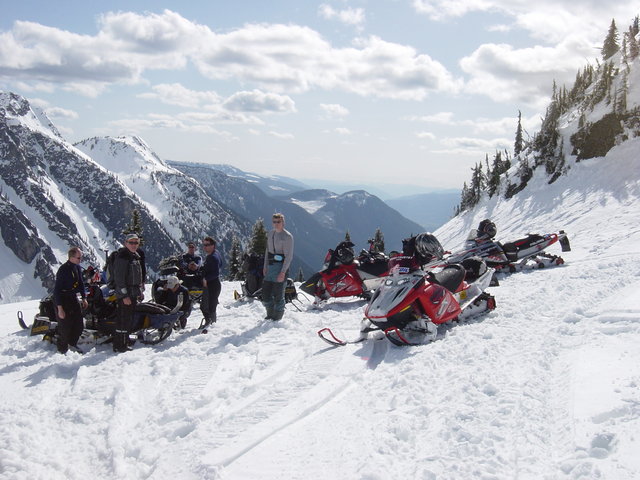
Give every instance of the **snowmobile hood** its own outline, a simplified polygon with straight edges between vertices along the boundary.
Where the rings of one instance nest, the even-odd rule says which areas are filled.
[[[384,318],[395,308],[401,304],[408,296],[413,289],[417,288],[425,282],[425,274],[422,270],[410,273],[404,274],[394,274],[388,277],[373,295],[370,302],[366,308],[365,315],[370,318]]]

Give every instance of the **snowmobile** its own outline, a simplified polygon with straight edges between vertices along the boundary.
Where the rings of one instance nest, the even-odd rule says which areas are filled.
[[[317,334],[326,342],[333,345],[344,345],[348,343],[356,343],[367,339],[371,332],[381,331],[388,340],[397,345],[422,345],[435,339],[439,325],[453,321],[462,321],[495,308],[495,298],[484,291],[490,284],[495,269],[490,268],[479,258],[466,259],[464,264],[453,264],[442,267],[436,267],[434,262],[441,260],[444,252],[437,239],[432,234],[424,233],[416,237],[416,254],[397,256],[390,259],[390,273],[379,288],[374,293],[365,309],[365,317],[361,323],[360,336],[352,341],[342,340],[328,328],[321,329]]]
[[[83,352],[87,351],[94,345],[111,342],[115,332],[116,318],[116,296],[106,285],[90,284],[87,295],[88,308],[83,312],[85,327],[78,343],[78,348]],[[131,332],[137,340],[144,344],[157,344],[168,338],[179,321],[181,312],[174,312],[162,305],[151,302],[142,302],[137,305]],[[53,299],[50,295],[40,300],[39,311],[35,316],[32,325],[28,326],[24,320],[22,312],[18,310],[18,322],[22,328],[30,330],[30,336],[42,335],[43,339],[56,344],[57,322]]]
[[[502,243],[494,240],[497,230],[494,223],[486,219],[479,223],[478,229],[472,229],[465,242],[463,250],[452,253],[446,258],[446,263],[458,263],[467,258],[478,256],[484,259],[488,266],[499,272],[513,273],[528,268],[543,268],[549,266],[565,264],[562,257],[543,252],[548,247],[559,241],[562,252],[572,251],[567,234],[562,229],[558,233],[536,234],[529,233],[526,237],[506,243]]]
[[[290,303],[297,311],[302,311],[299,305],[301,302],[299,298],[299,294],[295,286],[293,279],[287,277],[284,291],[285,303]],[[244,282],[241,286],[242,290],[242,294],[235,290],[234,291],[234,300],[239,301],[251,300],[255,299],[262,302],[262,287],[250,292],[247,287],[247,282]]]
[[[343,241],[334,249],[329,249],[325,258],[322,270],[314,274],[300,286],[302,291],[314,297],[316,305],[333,297],[341,297],[356,296],[368,299],[373,291],[383,282],[388,273],[388,264],[389,258],[383,254],[369,252],[363,249],[357,259],[354,257],[353,242]]]
[[[180,258],[177,256],[171,256],[160,261],[159,266],[159,275],[152,285],[152,299],[157,302],[158,292],[164,288],[166,284],[167,277],[172,276],[176,276],[181,280],[183,285],[188,289],[190,298],[193,303],[200,301],[203,293],[202,278],[199,273],[192,273],[180,268]]]

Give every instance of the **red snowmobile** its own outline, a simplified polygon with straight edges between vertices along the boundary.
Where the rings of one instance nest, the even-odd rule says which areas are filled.
[[[347,241],[343,241],[334,249],[329,249],[322,270],[316,273],[301,285],[301,290],[306,293],[315,297],[315,305],[332,297],[340,297],[357,296],[368,299],[373,291],[383,282],[388,273],[388,257],[383,254],[369,252],[363,249],[356,260],[353,249],[354,243]]]
[[[326,327],[317,333],[323,340],[333,345],[342,345],[365,340],[370,332],[381,331],[395,345],[421,345],[435,339],[439,325],[452,321],[463,320],[495,308],[495,298],[484,291],[491,282],[495,270],[487,267],[481,259],[475,258],[465,260],[463,264],[454,264],[441,267],[433,267],[434,263],[441,260],[444,252],[438,240],[428,232],[415,236],[415,255],[394,257],[389,261],[390,273],[383,283],[374,293],[365,309],[365,317],[362,322],[359,337],[352,341],[342,340]]]
[[[494,240],[497,230],[495,224],[488,219],[484,219],[477,228],[471,231],[465,242],[463,250],[451,254],[445,259],[447,263],[457,263],[474,256],[478,256],[484,259],[488,266],[496,269],[496,271],[512,273],[527,268],[543,268],[549,266],[564,264],[562,257],[544,252],[547,247],[559,242],[563,252],[571,251],[570,243],[567,234],[561,229],[559,233],[537,234],[529,234],[525,237],[508,243],[502,243]]]

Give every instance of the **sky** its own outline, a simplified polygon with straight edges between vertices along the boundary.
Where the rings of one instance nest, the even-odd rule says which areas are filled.
[[[72,142],[95,136],[139,135],[164,160],[230,164],[248,172],[289,176],[312,184],[323,179],[353,184],[412,184],[426,190],[460,188],[470,177],[470,167],[500,149],[512,152],[519,111],[527,135],[536,133],[554,83],[571,85],[578,71],[588,63],[595,65],[612,18],[623,32],[638,13],[637,2],[629,0],[611,2],[562,0],[532,2],[507,0],[460,1],[428,0],[236,1],[231,8],[227,1],[115,1],[107,2],[0,1],[0,89],[17,92],[45,110],[65,138]]]
[[[329,300],[322,310],[311,308],[311,300],[300,295],[299,312],[289,303],[282,322],[263,321],[264,307],[258,302],[233,300],[240,283],[223,281],[217,322],[206,336],[197,331],[202,313],[194,310],[183,333],[175,332],[158,346],[135,344],[130,353],[114,355],[109,344],[96,346],[83,355],[72,352],[61,355],[48,343],[18,327],[17,310],[31,324],[39,301],[0,304],[0,478],[15,480],[173,479],[186,480],[380,480],[401,479],[444,480],[511,479],[636,480],[640,477],[640,348],[640,179],[637,159],[640,137],[613,148],[606,157],[572,163],[571,172],[550,185],[544,169],[537,169],[527,188],[513,198],[483,198],[476,210],[456,217],[434,233],[447,249],[462,246],[467,233],[487,216],[496,221],[498,241],[512,241],[529,232],[567,231],[573,250],[563,253],[556,242],[546,252],[564,257],[565,265],[500,276],[500,286],[487,289],[496,299],[496,310],[462,323],[439,326],[436,341],[420,347],[395,347],[385,339],[333,348],[321,341],[315,332],[327,326],[344,338],[356,338],[366,302],[352,297]]]

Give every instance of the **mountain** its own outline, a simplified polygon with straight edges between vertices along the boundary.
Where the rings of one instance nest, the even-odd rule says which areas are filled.
[[[385,238],[385,251],[401,250],[402,240],[413,234],[419,233],[424,230],[420,225],[409,220],[377,197],[363,190],[350,191],[339,195],[323,189],[316,189],[297,192],[286,197],[287,201],[301,206],[311,213],[316,220],[325,227],[342,233],[342,237],[348,232],[353,243],[360,247],[367,247],[367,241],[373,238],[376,230],[380,229]]]
[[[424,230],[432,232],[445,223],[453,216],[455,206],[460,202],[460,192],[456,191],[436,191],[436,192],[417,194],[389,199],[384,201],[390,206],[395,209],[404,216],[422,225]]]
[[[96,265],[101,262],[103,248],[113,248],[120,239],[117,232],[121,232],[130,220],[133,210],[137,210],[149,241],[145,247],[149,262],[157,262],[179,246],[132,190],[110,172],[63,139],[43,112],[29,104],[24,98],[10,93],[0,92],[0,174],[4,211],[7,217],[17,210],[22,213],[22,229],[15,230],[13,244],[33,244],[29,255],[18,255],[6,238],[6,223],[9,219],[2,215],[4,249],[9,249],[22,261],[15,270],[3,272],[3,277],[11,276],[15,279],[39,278],[44,291],[51,286],[54,266],[66,259],[66,252],[71,245],[80,246],[85,253],[86,261]],[[5,299],[21,291],[21,281],[9,283],[3,293]],[[3,257],[12,256],[5,251]]]
[[[208,168],[212,168],[225,174],[230,177],[244,180],[256,186],[266,194],[270,196],[281,195],[308,188],[305,184],[295,179],[278,175],[264,176],[242,170],[233,166],[226,164],[203,164],[184,162],[170,161],[169,164],[180,170],[180,165],[187,165]]]

